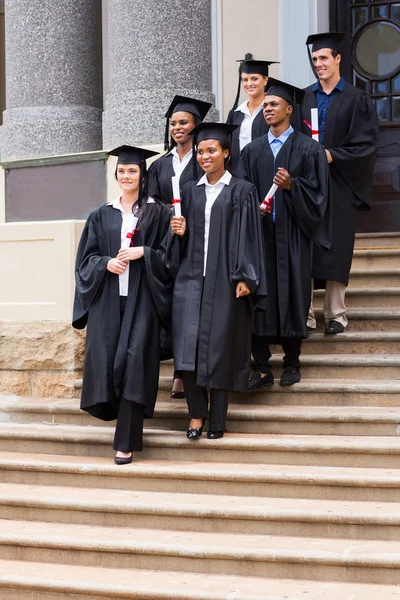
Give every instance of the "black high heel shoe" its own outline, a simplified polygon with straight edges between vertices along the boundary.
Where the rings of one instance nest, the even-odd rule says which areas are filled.
[[[197,439],[201,437],[202,436],[203,428],[205,424],[205,418],[203,418],[203,423],[201,427],[199,428],[189,428],[186,433],[188,439]]]

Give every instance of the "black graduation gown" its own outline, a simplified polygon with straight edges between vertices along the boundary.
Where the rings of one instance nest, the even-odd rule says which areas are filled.
[[[266,293],[262,237],[257,192],[253,185],[233,177],[229,185],[224,187],[212,206],[210,224],[206,274],[203,281],[205,213],[206,197],[204,184],[198,187],[194,181],[183,187],[182,212],[187,221],[187,231],[183,239],[171,233],[169,262],[176,275],[173,298],[172,324],[175,367],[180,370],[193,371],[197,368],[197,385],[206,388],[241,391],[247,391],[251,352],[251,336],[253,308],[261,309]],[[245,281],[252,292],[248,297],[236,298],[236,286],[239,281]]]
[[[233,174],[237,174],[239,165],[241,151],[240,150],[240,144],[239,139],[240,131],[240,127],[232,133],[231,140],[231,161],[229,167]],[[264,135],[268,132],[269,127],[266,122],[263,115],[263,111],[261,110],[254,119],[252,125],[252,141]],[[231,110],[228,115],[226,123],[241,125],[244,119],[244,115],[241,111]]]
[[[327,160],[322,146],[300,133],[292,133],[286,141],[275,160],[269,144],[267,135],[259,138],[245,147],[242,152],[239,173],[243,178],[255,184],[261,200],[265,197],[271,186],[278,167],[286,168],[291,177],[291,191],[278,189],[275,196],[276,214],[276,223],[272,222],[272,213],[265,215],[262,219],[262,226],[264,234],[266,278],[268,293],[266,313],[256,313],[254,319],[254,334],[262,336],[274,336],[307,338],[307,316],[311,299],[312,240],[324,247],[329,248],[330,244],[329,219],[323,219],[326,212],[330,210],[329,179]]]
[[[173,167],[173,158],[172,154],[167,154],[154,161],[149,167],[147,184],[148,186],[148,193],[150,197],[155,198],[166,204],[170,204],[173,198],[172,179],[175,175]],[[196,158],[192,156],[182,173],[180,179],[180,189],[186,183],[194,180],[198,181],[203,174],[202,170],[198,164]],[[195,160],[195,170],[192,168]]]
[[[377,146],[378,122],[374,105],[368,95],[346,82],[342,92],[335,95],[328,109],[323,146],[330,151],[333,161],[329,166],[331,176],[333,209],[332,245],[329,252],[319,247],[314,248],[313,273],[315,287],[325,287],[325,280],[337,281],[347,285],[352,261],[356,226],[356,210],[368,210],[371,204],[373,171]],[[311,108],[317,108],[316,93],[312,91],[312,86],[308,86],[301,108],[302,132],[311,137],[311,130],[303,121],[311,122]]]
[[[109,260],[117,255],[120,248],[122,216],[120,211],[109,205],[102,206],[89,216],[82,234],[77,253],[75,272],[76,286],[73,315],[73,327],[83,329],[87,324],[87,330],[81,408],[96,417],[106,421],[116,419],[118,412],[118,400],[122,398],[143,405],[146,419],[152,416],[157,395],[160,353],[160,328],[169,328],[173,281],[165,268],[165,257],[160,246],[169,228],[170,212],[168,208],[154,203],[148,203],[139,222],[138,232],[134,237],[136,246],[144,246],[144,258],[129,263],[129,288],[122,325],[120,319],[119,277],[105,269]]]

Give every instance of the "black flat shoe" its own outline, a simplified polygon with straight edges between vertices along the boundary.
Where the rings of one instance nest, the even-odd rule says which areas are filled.
[[[325,330],[325,334],[336,334],[344,332],[344,326],[340,323],[339,322],[334,320],[330,320],[327,324]]]
[[[283,386],[288,386],[293,385],[301,380],[301,375],[300,370],[299,368],[289,367],[285,367],[280,379],[280,385]]]
[[[179,392],[171,391],[170,398],[175,399],[186,399],[185,392]]]
[[[130,464],[132,461],[133,455],[132,453],[130,457],[121,457],[115,456],[114,461],[116,465],[121,465]]]
[[[255,371],[249,380],[248,385],[248,391],[254,391],[264,387],[272,386],[274,383],[274,378],[272,373],[270,370],[265,376],[261,376],[261,372]]]
[[[202,436],[203,428],[205,424],[205,419],[203,419],[203,423],[201,427],[199,428],[189,428],[186,433],[187,438],[190,439],[197,439],[201,437]]]
[[[223,437],[224,435],[224,431],[208,431],[207,436],[208,439],[219,439]]]

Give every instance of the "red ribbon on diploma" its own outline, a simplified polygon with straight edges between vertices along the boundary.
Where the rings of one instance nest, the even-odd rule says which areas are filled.
[[[179,203],[182,201],[179,199],[172,199],[171,203],[174,204]]]
[[[137,232],[137,228],[135,227],[132,232],[128,232],[126,235],[126,238],[131,239],[130,247],[134,246],[133,241],[134,241],[133,238],[134,236]]]
[[[320,134],[318,130],[313,130],[312,127],[311,123],[307,120],[303,120],[303,124],[304,123],[308,126],[312,133],[312,135]]]

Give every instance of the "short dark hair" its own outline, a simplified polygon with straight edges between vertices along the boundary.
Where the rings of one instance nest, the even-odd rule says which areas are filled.
[[[332,54],[333,58],[335,58],[341,53],[336,49],[331,49]]]

